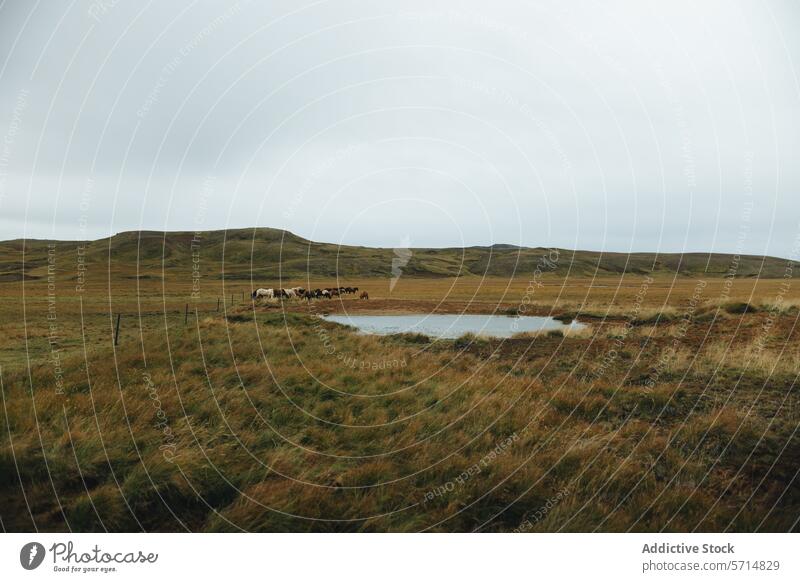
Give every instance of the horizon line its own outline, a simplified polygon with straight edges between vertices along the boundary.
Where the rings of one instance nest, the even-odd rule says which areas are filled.
[[[288,234],[313,244],[327,244],[340,246],[359,247],[375,249],[386,249],[401,248],[396,246],[373,246],[361,244],[345,244],[311,240],[286,229],[277,227],[258,226],[256,227],[243,227],[220,229],[194,230],[155,230],[151,229],[123,230],[107,236],[91,239],[19,238],[0,240],[0,244],[31,241],[36,242],[79,243],[94,243],[106,240],[110,240],[120,235],[150,233],[163,235],[178,234],[226,233],[232,231],[243,231],[272,230]],[[526,246],[510,243],[499,243],[477,244],[466,246],[459,246],[401,247],[410,249],[429,250],[440,250],[501,247],[503,246],[521,250],[552,249],[576,253],[590,253],[627,255],[638,254],[661,255],[720,255],[783,260],[796,263],[796,259],[772,255],[702,250],[668,251],[636,250],[625,251],[578,249],[572,249],[564,247]]]

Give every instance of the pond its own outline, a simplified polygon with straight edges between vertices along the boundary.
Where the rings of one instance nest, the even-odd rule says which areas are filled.
[[[457,338],[467,333],[485,336],[508,338],[517,333],[555,330],[580,329],[585,325],[575,322],[565,324],[550,317],[528,316],[513,317],[501,315],[471,314],[442,314],[436,315],[414,314],[412,315],[334,315],[324,316],[325,320],[356,327],[363,333],[382,335],[402,333],[419,333],[435,338]]]

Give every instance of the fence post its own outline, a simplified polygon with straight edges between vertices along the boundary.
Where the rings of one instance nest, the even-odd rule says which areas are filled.
[[[220,306],[220,298],[218,297],[217,305],[216,310],[218,312],[219,312]]]
[[[184,324],[186,325],[188,321],[188,302],[185,307],[185,313]]]
[[[120,328],[121,313],[117,315],[115,334],[114,341],[114,346],[118,345],[118,340]]]

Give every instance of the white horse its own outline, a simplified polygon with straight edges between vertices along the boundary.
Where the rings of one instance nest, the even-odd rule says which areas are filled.
[[[274,299],[275,294],[273,289],[268,289],[260,288],[252,293],[251,297],[254,299],[265,298],[270,299]]]
[[[291,289],[284,289],[284,292],[289,299],[297,297],[297,293],[294,288],[289,288]]]

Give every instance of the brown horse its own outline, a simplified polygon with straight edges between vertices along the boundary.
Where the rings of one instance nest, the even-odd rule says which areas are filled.
[[[367,291],[363,291],[360,295],[360,299],[367,300],[369,299],[369,295],[368,295]]]

